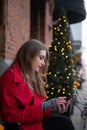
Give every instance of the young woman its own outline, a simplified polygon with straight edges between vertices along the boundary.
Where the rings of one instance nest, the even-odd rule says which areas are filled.
[[[34,39],[30,39],[32,40],[25,42],[19,50],[13,63],[12,64],[1,77],[0,80],[0,105],[1,109],[0,111],[3,122],[4,121],[12,123],[19,123],[20,125],[20,130],[50,130],[54,128],[61,130],[74,130],[73,124],[72,123],[70,119],[66,117],[59,116],[59,113],[61,113],[65,111],[69,105],[70,104],[70,100],[66,101],[66,97],[60,97],[48,100],[47,102],[45,99],[46,95],[45,88],[45,84],[42,79],[41,76],[41,70],[45,69],[48,58],[48,51],[45,45],[40,42],[40,41]]]

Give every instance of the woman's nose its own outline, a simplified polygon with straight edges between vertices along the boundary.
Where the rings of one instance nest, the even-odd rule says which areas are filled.
[[[45,63],[44,59],[43,61],[42,59],[42,65],[46,64]]]

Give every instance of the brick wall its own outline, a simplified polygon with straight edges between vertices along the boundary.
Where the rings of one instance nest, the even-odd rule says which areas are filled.
[[[49,30],[49,27],[52,27],[52,10],[50,4],[53,0],[46,0],[42,2],[42,0],[38,0],[38,2],[41,2],[42,4],[39,3],[40,5],[39,11],[36,16],[36,11],[34,11],[33,19],[36,18],[36,20],[31,20],[32,9],[33,9],[37,6],[33,6],[35,7],[31,9],[31,1],[33,1],[34,4],[35,2],[35,1],[34,0],[2,0],[3,4],[3,24],[5,26],[1,27],[0,25],[0,33],[2,34],[0,39],[2,39],[2,41],[0,45],[0,75],[4,72],[11,63],[13,60],[18,50],[23,43],[27,40],[31,38],[35,38],[38,39],[43,42],[48,46],[51,43],[52,39],[52,30]],[[34,22],[37,20],[36,25]],[[39,13],[40,17],[37,17]],[[51,9],[51,14],[50,12]],[[53,5],[52,3],[51,5]],[[38,19],[39,18],[41,19]]]
[[[30,31],[29,32],[30,28],[30,17],[29,19],[30,15],[29,11],[30,9],[29,4],[30,4],[29,0],[8,0],[7,10],[4,11],[7,11],[6,20],[7,18],[6,29],[6,36],[5,51],[5,59],[12,59],[12,61],[16,53],[19,48],[23,43],[25,41],[29,39],[30,33],[29,35]]]
[[[48,1],[47,0],[45,5],[42,6],[47,6],[43,8],[46,10],[41,10],[42,8],[39,10],[41,14],[40,21],[40,28],[38,25],[36,32],[36,34],[38,31],[38,35],[36,36],[33,35],[34,32],[35,34],[35,31],[32,31],[32,36],[30,34],[30,28],[36,28],[36,26],[32,25],[30,17],[31,12],[30,7],[30,0],[13,0],[15,1],[9,0],[7,1],[5,0],[4,4],[4,12],[5,12],[3,17],[6,17],[4,18],[5,28],[5,59],[8,59],[13,60],[17,51],[19,48],[24,42],[25,41],[33,37],[34,38],[38,39],[44,42],[48,45],[51,43],[52,39],[52,30],[49,29],[49,26],[51,29],[52,25],[52,14],[50,14],[50,2]],[[39,23],[36,24],[39,25]],[[44,12],[44,16],[43,14]],[[35,15],[34,16],[35,18]]]
[[[4,58],[5,50],[5,26],[1,26],[0,24],[0,59],[3,58]]]

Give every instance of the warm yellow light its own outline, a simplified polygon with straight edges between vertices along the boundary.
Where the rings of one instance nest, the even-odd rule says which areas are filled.
[[[65,17],[67,16],[63,16],[63,19],[67,18]]]
[[[71,41],[68,42],[71,44]]]
[[[67,45],[70,43],[66,42]]]
[[[57,46],[54,46],[54,50],[57,51]]]
[[[51,43],[49,46],[50,47],[52,47]]]
[[[58,38],[55,38],[55,42],[57,39]]]
[[[62,93],[65,94],[65,92]]]
[[[46,96],[46,99],[48,99],[48,96]]]
[[[61,18],[57,19],[60,21],[61,21]]]
[[[67,70],[67,68],[64,69]]]
[[[64,53],[61,54],[64,55]]]
[[[67,48],[70,48],[68,49],[72,50],[72,46],[68,45]]]
[[[61,24],[58,26],[61,27]]]
[[[78,88],[80,85],[80,83],[78,81],[74,81],[74,86],[75,84]]]
[[[58,74],[54,74],[54,77],[58,76],[56,75]]]
[[[63,32],[60,32],[61,35],[63,35]]]
[[[52,72],[49,72],[49,76],[51,73]]]
[[[59,31],[60,31],[59,27],[58,30]]]
[[[56,30],[56,27],[54,27],[54,30]]]
[[[48,88],[48,84],[47,83],[45,87]]]
[[[57,43],[60,44],[60,42]]]
[[[68,58],[68,56],[64,56],[67,58]]]
[[[62,79],[62,76],[60,76],[60,79]]]
[[[60,90],[59,88],[57,92],[58,92],[59,94]]]
[[[46,92],[49,94],[49,91]]]
[[[73,87],[74,92],[76,89],[76,87]]]
[[[72,73],[69,73],[69,77],[71,74]]]
[[[63,21],[66,22],[66,20]]]
[[[67,79],[69,79],[69,76],[67,76]]]
[[[69,97],[71,94],[72,93],[68,93]]]
[[[65,51],[64,50],[64,48],[62,48],[61,52]]]
[[[63,91],[65,91],[65,88],[63,88]]]
[[[53,95],[53,92],[51,92],[51,95]]]

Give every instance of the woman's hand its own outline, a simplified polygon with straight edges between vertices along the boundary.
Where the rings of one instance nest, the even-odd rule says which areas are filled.
[[[57,99],[56,97],[56,102],[58,106],[58,111],[61,113],[65,111],[68,107],[70,105],[71,99],[67,99],[67,97],[58,97]]]
[[[66,98],[67,104],[66,102],[66,107],[67,109],[70,104],[72,99],[73,98]]]

